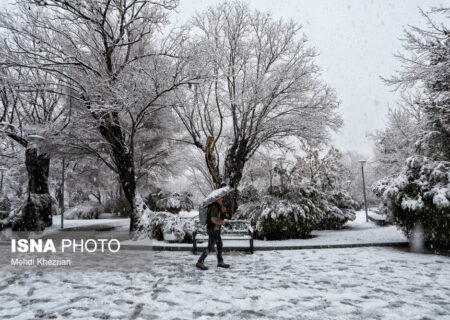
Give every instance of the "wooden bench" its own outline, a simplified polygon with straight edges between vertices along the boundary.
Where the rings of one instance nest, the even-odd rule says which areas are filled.
[[[249,247],[248,251],[252,254],[254,250],[253,241],[253,230],[249,221],[247,220],[228,220],[227,222],[231,225],[231,229],[226,227],[222,226],[221,232],[221,236],[222,240],[230,241],[237,240],[249,240]],[[197,243],[198,239],[199,240],[207,241],[209,237],[206,232],[206,227],[198,224],[196,230],[193,234],[193,253],[196,254],[198,250]]]

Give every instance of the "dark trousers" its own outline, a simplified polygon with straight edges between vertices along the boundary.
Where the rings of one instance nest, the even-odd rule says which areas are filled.
[[[208,245],[203,252],[198,261],[200,263],[204,263],[204,261],[209,253],[209,252],[214,250],[214,246],[216,245],[217,249],[217,258],[218,262],[223,262],[222,252],[223,244],[222,240],[220,235],[216,236],[209,235],[208,244]]]

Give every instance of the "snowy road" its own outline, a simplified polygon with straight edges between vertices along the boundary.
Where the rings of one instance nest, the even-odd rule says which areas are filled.
[[[80,319],[384,319],[450,319],[450,258],[446,256],[410,253],[390,248],[353,248],[339,249],[257,252],[253,255],[239,254],[225,255],[226,262],[233,264],[231,270],[224,270],[215,268],[215,257],[208,257],[207,262],[212,268],[204,273],[193,267],[196,257],[186,252],[127,252],[125,258],[119,253],[114,259],[136,259],[136,266],[143,271],[138,273],[120,272],[67,271],[63,272],[48,271],[0,272],[0,319],[66,318]],[[144,261],[142,255],[153,255]]]

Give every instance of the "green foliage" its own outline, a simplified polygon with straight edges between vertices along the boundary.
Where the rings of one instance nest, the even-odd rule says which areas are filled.
[[[323,217],[320,222],[315,229],[324,230],[337,230],[342,229],[345,223],[352,220],[356,219],[355,210],[359,208],[359,203],[351,198],[348,194],[341,192],[337,192],[329,194],[324,194]]]
[[[301,238],[309,238],[313,229],[323,228],[340,229],[347,221],[355,218],[354,210],[355,202],[348,196],[342,193],[337,193],[329,195],[312,187],[304,186],[298,186],[298,187],[287,189],[282,192],[276,192],[278,188],[273,188],[271,195],[263,197],[261,201],[251,201],[240,205],[234,219],[246,219],[250,220],[254,231],[254,236],[259,239],[277,240]]]
[[[450,162],[440,161],[434,161],[426,157],[420,156],[415,156],[408,159],[404,168],[400,174],[383,179],[373,186],[373,191],[383,200],[383,212],[387,212],[390,218],[396,225],[400,227],[407,237],[411,238],[416,227],[420,224],[424,231],[424,240],[438,246],[450,246]]]
[[[423,29],[413,26],[405,30],[404,46],[408,53],[398,55],[403,67],[398,73],[386,82],[399,88],[407,90],[413,88],[420,94],[413,102],[420,107],[420,130],[414,144],[415,150],[415,155],[408,158],[401,171],[376,183],[373,187],[374,192],[381,197],[383,204],[382,212],[387,212],[395,224],[401,228],[408,237],[412,237],[416,228],[424,230],[424,240],[434,245],[450,246],[450,117],[450,87],[449,83],[450,73],[450,45],[448,28],[446,24],[450,8],[433,8],[427,13],[423,13],[429,26]]]
[[[272,196],[266,196],[259,202],[252,202],[239,206],[238,210],[234,217],[237,219],[249,219],[254,230],[254,237],[258,239],[277,240],[301,238],[309,238],[310,234],[314,227],[320,220],[319,213],[314,210],[314,205],[305,203],[294,203],[288,200],[282,199]]]
[[[306,238],[311,237],[312,230],[317,229],[341,229],[347,221],[355,219],[355,209],[358,203],[342,192],[329,194],[309,186],[298,186],[289,188],[271,188],[270,195],[266,196],[259,200],[259,196],[253,194],[250,199],[254,200],[240,204],[238,210],[234,216],[235,219],[245,219],[250,220],[253,228],[255,238],[259,239],[276,240]]]

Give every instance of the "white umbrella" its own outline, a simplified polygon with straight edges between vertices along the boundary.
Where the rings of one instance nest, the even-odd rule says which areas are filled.
[[[217,189],[210,193],[203,201],[201,205],[201,207],[205,207],[215,202],[219,199],[222,198],[232,192],[232,188],[230,186],[226,186],[219,189]]]

